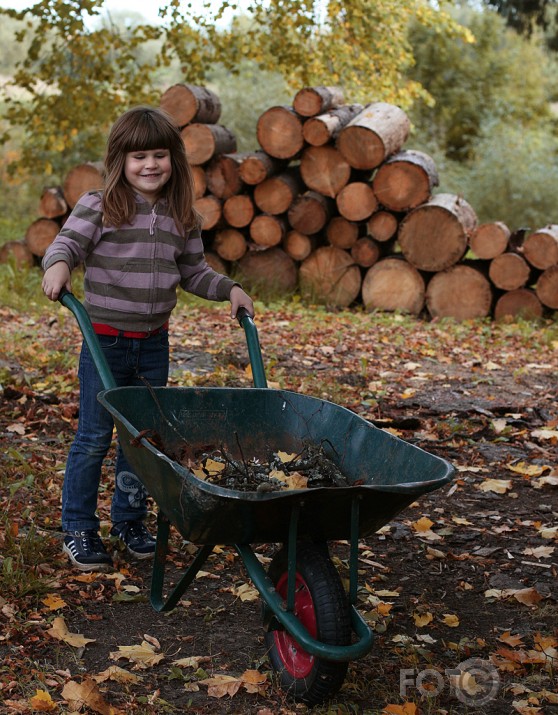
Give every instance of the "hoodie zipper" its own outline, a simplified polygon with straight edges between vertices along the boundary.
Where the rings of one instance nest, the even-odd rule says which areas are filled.
[[[155,206],[153,206],[151,212],[151,219],[150,223],[149,232],[150,236],[153,236],[155,231],[155,227],[157,216],[156,212],[155,211]]]

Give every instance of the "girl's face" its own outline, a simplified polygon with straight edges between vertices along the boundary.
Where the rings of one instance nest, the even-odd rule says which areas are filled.
[[[168,149],[155,149],[142,151],[128,152],[125,159],[124,172],[125,177],[134,190],[153,205],[159,197],[172,172],[170,153]]]

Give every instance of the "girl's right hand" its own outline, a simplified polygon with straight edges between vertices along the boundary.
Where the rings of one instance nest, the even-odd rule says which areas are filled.
[[[45,271],[42,282],[42,288],[45,295],[52,301],[56,301],[62,288],[64,287],[71,292],[71,273],[67,264],[63,261],[58,261],[51,266]]]

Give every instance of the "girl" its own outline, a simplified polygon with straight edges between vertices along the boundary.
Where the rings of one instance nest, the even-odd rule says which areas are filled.
[[[230,300],[232,319],[242,306],[253,316],[253,302],[237,283],[211,269],[204,259],[199,217],[193,206],[193,181],[180,132],[162,110],[142,106],[128,111],[117,120],[110,131],[105,158],[105,189],[84,194],[44,255],[42,289],[49,299],[56,301],[62,288],[71,289],[71,270],[84,263],[85,306],[117,384],[166,386],[169,366],[168,321],[177,299],[176,290],[178,284],[186,291],[213,301]],[[63,551],[80,571],[109,571],[113,565],[98,533],[97,498],[103,461],[110,447],[113,431],[112,417],[95,398],[103,387],[87,347],[83,342],[79,361],[80,403],[78,429],[67,459],[62,498],[62,528],[65,533]],[[156,542],[144,524],[147,494],[118,447],[115,469],[116,481],[111,507],[112,535],[120,539],[131,554],[141,559],[153,556]]]

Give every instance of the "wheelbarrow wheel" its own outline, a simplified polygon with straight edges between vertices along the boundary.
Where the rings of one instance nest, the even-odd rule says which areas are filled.
[[[351,637],[351,627],[349,603],[338,572],[331,560],[325,544],[301,542],[297,544],[296,576],[294,613],[310,635],[326,645],[349,645]],[[269,659],[280,679],[281,687],[298,700],[310,705],[321,703],[340,689],[347,673],[348,663],[328,660],[312,655],[303,649],[273,616],[267,620],[264,612],[264,623],[267,627],[265,638]],[[288,560],[286,549],[282,549],[274,557],[269,567],[268,575],[274,584],[279,595],[287,600]]]

